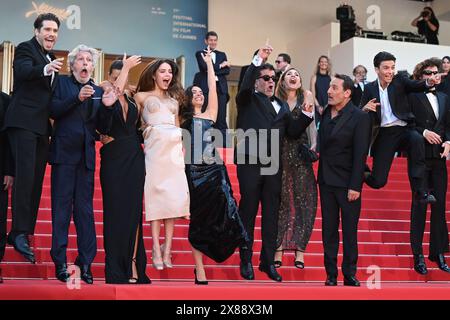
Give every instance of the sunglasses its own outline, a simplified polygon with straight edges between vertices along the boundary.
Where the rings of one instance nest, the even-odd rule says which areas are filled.
[[[279,60],[275,60],[275,63],[278,64],[282,63],[284,61]]]
[[[438,74],[438,71],[425,70],[421,73],[424,75],[434,75]]]
[[[267,82],[268,81],[271,79],[275,82],[279,79],[274,75],[275,76],[263,75],[265,76],[261,76],[256,79],[262,79]]]

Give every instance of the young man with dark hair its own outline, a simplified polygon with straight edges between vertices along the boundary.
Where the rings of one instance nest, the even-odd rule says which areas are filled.
[[[277,79],[275,85],[277,85],[278,81],[280,78],[283,72],[290,68],[291,58],[287,53],[280,53],[275,61],[275,67]]]
[[[54,14],[48,13],[38,16],[34,23],[34,36],[31,40],[20,43],[16,49],[13,63],[14,77],[13,95],[8,109],[5,116],[4,126],[7,130],[15,166],[15,181],[12,193],[12,226],[7,241],[30,262],[35,263],[34,254],[29,245],[28,236],[34,234],[48,152],[49,140],[49,104],[58,73],[63,63],[53,55],[52,50],[57,40],[60,22]]]
[[[361,286],[356,276],[358,254],[357,235],[357,229],[361,207],[361,195],[365,163],[370,141],[370,117],[350,102],[354,83],[351,78],[345,75],[335,75],[331,82],[328,91],[328,106],[324,112],[319,132],[320,146],[320,154],[318,174],[318,180],[322,212],[322,235],[324,251],[324,262],[327,275],[326,286],[336,286],[338,273],[337,264],[337,258],[339,246],[339,220],[342,219],[342,226],[344,254],[342,265],[342,272],[344,276],[344,285],[351,286]]]
[[[371,152],[373,156],[373,165],[371,173],[366,173],[365,183],[375,189],[382,188],[387,182],[389,172],[395,153],[399,150],[406,150],[408,159],[408,173],[412,191],[416,200],[422,203],[429,203],[437,201],[433,195],[425,190],[424,179],[425,170],[424,147],[423,137],[414,129],[414,118],[408,100],[408,93],[425,91],[436,84],[436,75],[425,80],[412,80],[401,74],[395,74],[395,68],[396,58],[389,52],[379,52],[374,58],[374,66],[378,79],[366,85],[363,97],[361,102],[362,110],[371,114],[373,130],[373,141]]]
[[[229,99],[228,90],[228,86],[226,77],[230,72],[230,64],[225,53],[216,49],[217,47],[218,37],[217,33],[213,31],[208,31],[205,36],[205,45],[212,51],[211,53],[217,85],[216,86],[218,97],[219,106],[217,120],[215,124],[215,128],[221,131],[224,139],[224,143],[225,145],[226,133],[228,126],[226,121],[227,111],[227,103]],[[205,104],[208,100],[207,95],[208,95],[207,70],[207,66],[202,56],[205,50],[200,50],[195,53],[199,69],[199,71],[195,76],[193,85],[200,87],[205,95]]]
[[[450,150],[450,106],[449,97],[441,92],[437,92],[434,87],[426,91],[409,94],[408,100],[416,120],[416,131],[425,138],[425,156],[426,172],[425,177],[426,185],[432,190],[437,202],[431,205],[429,260],[436,262],[439,268],[445,272],[450,272],[450,268],[445,261],[444,253],[449,252],[449,240],[446,216],[447,171],[446,160]],[[425,262],[422,245],[426,219],[427,204],[412,200],[410,237],[414,263],[414,268],[417,273],[424,275],[428,273]],[[414,79],[423,80],[438,74],[441,67],[441,60],[436,58],[426,60],[418,64],[414,71]]]

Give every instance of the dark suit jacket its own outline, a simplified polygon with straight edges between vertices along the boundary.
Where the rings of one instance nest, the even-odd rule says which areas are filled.
[[[220,68],[219,66],[222,62],[227,61],[226,53],[216,50],[215,49],[216,58],[213,64],[215,73],[218,78],[218,82],[217,89],[220,94],[228,94],[228,88],[226,76],[230,73],[230,67]],[[197,51],[195,55],[196,57],[199,69],[199,73],[195,75],[194,81],[194,85],[199,86],[203,92],[208,93],[207,70],[207,66],[202,56],[203,51]]]
[[[361,88],[362,87],[358,84],[355,86],[354,87],[352,92],[352,96],[351,98],[352,102],[355,106],[359,107],[362,99],[363,91]]]
[[[325,184],[329,186],[345,188],[357,191],[361,191],[362,187],[365,164],[370,141],[370,127],[371,123],[369,115],[353,105],[351,101],[342,109],[342,114],[329,137],[325,136],[327,122],[324,119],[321,123],[319,131],[320,149],[320,153],[318,175],[319,184]],[[330,117],[331,107],[327,107],[324,112],[323,117]]]
[[[41,47],[35,38],[19,44],[16,49],[13,63],[14,73],[14,82],[12,99],[6,115],[4,126],[20,128],[28,130],[40,135],[44,135],[49,134],[49,105],[52,93],[57,78],[57,74],[51,86],[51,76],[44,76],[43,72],[45,65],[50,62],[46,57]],[[50,58],[55,59],[54,55],[50,53]]]
[[[397,118],[410,124],[414,122],[414,116],[411,111],[411,107],[409,105],[407,95],[412,92],[420,92],[425,91],[427,87],[424,80],[420,81],[410,79],[406,76],[402,74],[397,74],[391,83],[388,87],[388,94],[393,113]],[[364,107],[370,99],[376,98],[378,103],[380,101],[379,86],[378,79],[365,85],[365,89],[360,106]],[[379,126],[381,122],[381,107],[377,107],[377,113],[369,112],[372,118],[374,125]]]
[[[421,92],[422,93],[411,93],[408,97],[412,110],[412,111],[416,118],[416,130],[422,135],[425,129],[432,131],[440,135],[443,141],[450,141],[450,104],[448,96],[441,92],[437,92],[437,95],[439,107],[439,117],[437,120],[431,105],[425,93]],[[434,158],[441,159],[440,154],[443,150],[440,144],[430,144],[425,139],[425,158]]]
[[[450,75],[448,75],[442,78],[442,82],[436,87],[437,90],[442,92],[446,94],[450,97]]]
[[[246,71],[250,65],[245,65],[241,67],[241,69],[239,77],[238,87],[238,91],[240,91],[240,90]]]
[[[7,135],[5,130],[0,131],[0,179],[1,177],[0,184],[0,188],[3,183],[3,178],[5,175],[14,176],[14,163],[11,152]],[[6,94],[0,91],[0,129],[3,125],[4,117],[8,107],[10,101],[10,97]]]
[[[86,167],[91,170],[95,170],[95,151],[96,129],[102,132],[106,130],[100,126],[109,124],[113,108],[106,108],[102,105],[101,100],[88,99],[82,102],[78,98],[79,91],[82,86],[71,76],[60,76],[50,106],[50,117],[55,120],[50,146],[49,164],[69,164],[74,165],[79,163],[84,155]],[[95,90],[94,97],[101,97],[103,93],[102,89],[91,82]]]
[[[275,98],[281,107],[280,112],[276,112],[270,100],[266,95],[255,92],[254,85],[257,71],[255,66],[252,63],[247,70],[239,92],[236,99],[238,113],[237,118],[237,128],[244,130],[247,134],[248,140],[256,142],[256,146],[251,143],[247,143],[244,137],[237,135],[237,144],[235,150],[235,156],[243,156],[247,159],[258,159],[260,162],[259,154],[260,142],[265,143],[259,140],[260,133],[258,130],[263,129],[267,129],[267,150],[270,157],[271,143],[271,130],[279,130],[279,137],[278,146],[280,147],[279,152],[281,152],[281,146],[282,140],[285,134],[294,137],[299,137],[313,120],[303,114],[296,120],[293,119],[287,104],[279,99]]]

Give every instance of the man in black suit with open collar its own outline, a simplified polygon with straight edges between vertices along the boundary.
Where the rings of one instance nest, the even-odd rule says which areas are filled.
[[[281,175],[280,160],[281,142],[285,134],[295,137],[299,137],[312,121],[313,101],[306,101],[303,106],[304,110],[299,119],[293,120],[287,104],[274,96],[275,82],[275,70],[273,65],[261,63],[268,58],[273,49],[267,45],[259,50],[252,63],[247,70],[239,92],[236,98],[238,112],[237,123],[237,143],[235,149],[235,157],[241,197],[239,209],[242,220],[250,239],[249,243],[240,247],[240,272],[243,279],[254,280],[252,261],[255,219],[260,201],[262,210],[262,228],[261,232],[262,243],[259,270],[267,274],[273,281],[283,281],[274,266],[274,254],[276,249],[277,227],[281,188]]]
[[[408,97],[415,119],[416,129],[425,139],[425,154],[426,172],[425,179],[427,187],[432,189],[437,203],[431,203],[430,233],[429,259],[436,262],[439,268],[446,272],[450,272],[450,267],[445,263],[444,253],[449,251],[449,240],[447,224],[445,214],[446,214],[447,172],[446,159],[450,150],[450,104],[449,97],[441,92],[437,92],[435,88],[431,88],[427,92],[411,93]],[[426,218],[427,204],[413,200],[411,212],[411,229],[410,238],[414,261],[414,268],[416,272],[423,275],[428,274],[424,258],[422,244]],[[414,78],[420,80],[429,78],[439,73],[441,59],[431,58],[420,63],[415,67]]]
[[[5,130],[0,130],[0,263],[4,256],[6,243],[7,221],[8,197],[8,192],[11,188],[14,180],[13,176],[14,166],[9,145],[9,142]],[[5,114],[11,98],[6,94],[0,91],[0,128],[2,128]],[[0,268],[0,283],[4,282],[3,281]]]
[[[322,216],[322,235],[324,251],[324,262],[327,275],[326,286],[336,286],[338,273],[337,264],[337,258],[339,246],[339,216],[341,212],[344,254],[342,266],[342,272],[344,276],[344,285],[355,286],[361,286],[355,276],[357,268],[358,251],[357,240],[357,229],[361,207],[361,193],[364,175],[364,168],[370,142],[370,117],[354,105],[351,101],[353,82],[350,77],[343,75],[335,75],[330,84],[328,92],[328,106],[324,112],[319,132],[320,152],[318,175]]]
[[[34,23],[34,36],[31,40],[20,43],[16,49],[13,63],[14,73],[14,82],[12,99],[5,116],[4,126],[7,130],[15,165],[15,181],[12,193],[12,227],[8,237],[8,242],[30,262],[35,263],[34,253],[29,246],[28,236],[34,233],[48,154],[49,138],[49,103],[51,98],[55,78],[63,63],[51,53],[57,39],[60,21],[53,13],[38,15]]]
[[[431,77],[425,81],[411,80],[403,74],[395,74],[395,68],[396,58],[388,52],[379,52],[374,58],[374,66],[378,79],[366,85],[361,103],[362,110],[368,112],[372,118],[373,132],[375,136],[371,151],[373,158],[372,172],[366,175],[365,183],[375,189],[382,188],[386,183],[395,153],[399,150],[406,150],[408,159],[408,173],[412,191],[416,200],[425,203],[429,203],[437,201],[433,195],[427,192],[424,185],[425,163],[424,154],[425,154],[423,138],[414,128],[414,116],[411,111],[407,96],[411,92],[421,92],[435,85],[436,77]]]
[[[228,128],[226,120],[227,112],[227,103],[229,99],[228,86],[226,77],[230,72],[230,64],[227,59],[226,53],[216,49],[217,45],[218,37],[217,33],[213,31],[208,31],[205,36],[205,44],[209,47],[212,52],[211,55],[215,72],[217,85],[216,84],[219,105],[217,119],[214,127],[222,132],[223,139],[227,138],[225,134]],[[195,76],[193,85],[195,85],[201,88],[205,96],[205,103],[207,103],[208,85],[207,78],[207,66],[202,56],[204,52],[203,50],[196,52],[195,56],[199,67],[199,71]]]

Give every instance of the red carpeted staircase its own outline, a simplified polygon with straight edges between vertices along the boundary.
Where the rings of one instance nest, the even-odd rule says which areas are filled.
[[[434,263],[426,260],[429,271],[428,276],[420,276],[412,270],[413,263],[409,241],[410,201],[411,196],[406,171],[406,159],[398,158],[394,161],[387,186],[379,191],[364,187],[363,202],[358,234],[359,244],[358,278],[365,282],[374,272],[367,272],[369,266],[379,269],[380,281],[385,282],[420,282],[441,281],[450,283],[450,275],[439,270]],[[31,241],[36,253],[37,265],[32,265],[27,262],[8,245],[2,266],[4,279],[54,279],[54,267],[50,256],[51,238],[50,171],[50,166],[46,174],[36,229]],[[149,222],[144,224],[144,235],[148,258],[148,274],[152,280],[193,281],[193,260],[187,238],[188,221],[179,219],[176,224],[173,246],[173,260],[174,268],[157,271],[151,265],[151,254],[152,242]],[[284,253],[283,267],[279,270],[283,277],[284,282],[323,282],[326,276],[323,265],[323,252],[321,240],[321,218],[320,203],[313,234],[305,255],[305,270],[296,269],[293,265],[293,252]],[[98,246],[98,252],[92,268],[95,279],[99,280],[104,278],[104,256],[102,230],[102,196],[97,171],[96,173],[94,204]],[[206,258],[207,273],[209,280],[228,281],[242,281],[239,272],[239,256],[237,252],[223,264],[217,264]],[[70,229],[70,239],[68,249],[68,263],[72,263],[77,255],[75,229],[72,222]],[[258,216],[255,233],[254,264],[258,264],[260,245],[260,218]],[[226,164],[236,197],[239,201],[239,192],[235,165]],[[425,256],[428,252],[429,223],[427,223],[424,244]],[[255,267],[256,281],[268,281],[267,275],[260,273]],[[340,247],[339,264],[342,258]],[[11,222],[9,214],[8,229]]]

